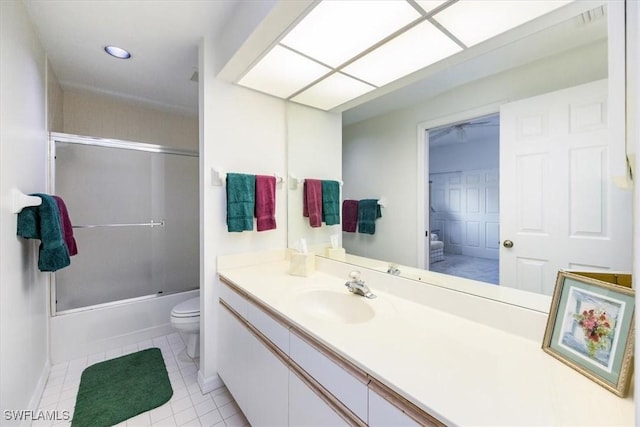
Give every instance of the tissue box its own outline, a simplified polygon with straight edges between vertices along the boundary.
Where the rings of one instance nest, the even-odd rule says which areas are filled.
[[[337,248],[327,247],[325,250],[325,256],[331,259],[342,261],[345,261],[346,257],[346,252],[344,248]]]
[[[315,257],[313,254],[293,253],[290,258],[289,273],[290,275],[301,276],[305,277],[310,275],[314,271],[315,267]]]

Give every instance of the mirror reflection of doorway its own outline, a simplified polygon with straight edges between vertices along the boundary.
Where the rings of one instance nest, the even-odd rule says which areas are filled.
[[[430,233],[429,270],[498,285],[499,274],[499,114],[494,114],[428,130],[429,146],[429,173]]]

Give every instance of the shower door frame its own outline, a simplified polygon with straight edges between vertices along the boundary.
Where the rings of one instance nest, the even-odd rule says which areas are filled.
[[[150,152],[155,153],[179,155],[193,157],[199,157],[199,151],[147,143],[77,135],[55,132],[50,132],[48,142],[48,151],[47,192],[50,194],[55,194],[55,178],[56,142],[94,146]],[[50,291],[49,294],[50,312],[52,317],[119,305],[127,303],[151,299],[159,297],[164,295],[158,294],[153,294],[98,304],[77,308],[57,311],[56,306],[56,283],[55,274],[49,274]]]

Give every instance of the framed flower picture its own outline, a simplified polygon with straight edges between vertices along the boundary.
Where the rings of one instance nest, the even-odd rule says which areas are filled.
[[[633,366],[635,293],[633,289],[561,270],[558,275],[542,346],[544,351],[621,397],[627,394]]]

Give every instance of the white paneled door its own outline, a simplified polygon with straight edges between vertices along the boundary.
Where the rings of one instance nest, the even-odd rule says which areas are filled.
[[[430,174],[431,188],[430,213],[431,232],[439,235],[437,239],[444,242],[445,253],[461,254],[470,256],[493,259],[498,259],[499,237],[499,169],[483,169],[457,172],[438,173]]]
[[[548,294],[553,292],[558,269],[630,271],[632,260],[632,194],[614,186],[609,173],[610,140],[607,124],[607,80],[602,80],[503,105],[500,111],[500,209],[501,221],[500,284],[530,291]]]

